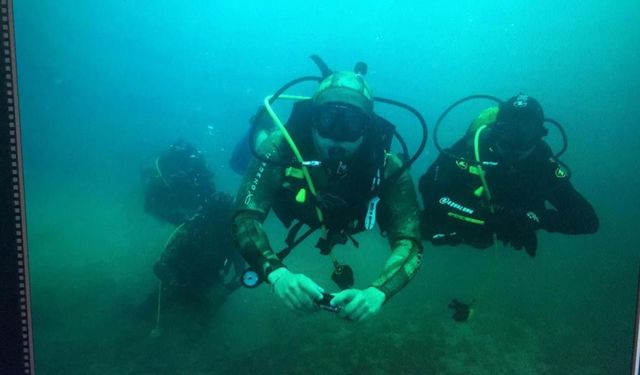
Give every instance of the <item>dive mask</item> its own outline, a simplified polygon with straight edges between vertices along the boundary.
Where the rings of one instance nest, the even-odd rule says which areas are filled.
[[[546,133],[546,129],[538,125],[530,124],[516,124],[508,122],[498,121],[492,127],[493,138],[497,151],[502,155],[511,158],[522,158],[527,156],[535,147],[539,139]]]
[[[372,118],[357,108],[346,104],[328,103],[316,107],[312,117],[313,125],[321,137],[332,139],[339,142],[354,142],[364,135],[367,128],[371,122]]]

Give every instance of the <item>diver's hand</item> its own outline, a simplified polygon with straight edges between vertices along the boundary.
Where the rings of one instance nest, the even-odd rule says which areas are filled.
[[[378,313],[387,296],[380,290],[374,287],[370,287],[364,290],[348,289],[335,294],[335,296],[330,303],[333,306],[343,306],[338,314],[341,318],[357,321],[362,321]]]
[[[487,222],[490,228],[495,232],[498,239],[502,241],[505,245],[509,245],[517,250],[525,249],[529,256],[535,257],[537,248],[537,239],[536,230],[541,228],[540,218],[533,212],[526,212],[522,210],[515,210],[499,209]]]
[[[523,231],[521,232],[515,232],[501,235],[497,235],[498,240],[502,240],[505,245],[509,245],[516,250],[521,250],[524,248],[528,255],[535,258],[537,247],[537,234],[533,231]]]
[[[285,304],[288,307],[295,312],[300,313],[306,313],[317,310],[317,306],[314,303],[315,300],[321,300],[324,289],[319,286],[309,278],[302,274],[295,274],[283,267],[275,270],[268,275],[268,280],[272,285],[275,293]]]
[[[526,211],[522,209],[518,209],[498,208],[487,220],[487,224],[494,232],[519,231],[519,232],[526,231],[534,231],[541,228],[541,221],[539,215],[532,211]]]

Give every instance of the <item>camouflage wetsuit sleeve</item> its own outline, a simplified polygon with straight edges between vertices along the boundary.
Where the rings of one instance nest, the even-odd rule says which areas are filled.
[[[422,253],[419,226],[419,211],[416,193],[412,179],[408,171],[404,171],[396,181],[382,190],[379,211],[379,223],[382,229],[387,233],[389,242],[392,252],[385,265],[383,272],[371,285],[384,292],[388,299],[400,290],[413,278],[420,266]],[[396,156],[390,155],[387,160],[385,171],[385,176],[389,176],[399,169],[401,162]]]
[[[245,175],[237,194],[232,228],[234,240],[242,256],[252,268],[266,278],[271,271],[284,266],[277,257],[270,244],[262,225],[271,207],[274,196],[282,184],[283,172],[281,167],[273,166],[254,158]],[[277,159],[281,158],[282,138],[276,133],[261,144],[259,152],[267,158]]]

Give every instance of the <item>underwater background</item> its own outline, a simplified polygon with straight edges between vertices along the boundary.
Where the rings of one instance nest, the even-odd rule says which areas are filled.
[[[40,374],[622,374],[630,372],[638,265],[638,239],[640,103],[640,1],[612,1],[329,1],[315,2],[269,1],[90,1],[14,0],[14,8],[36,370]],[[173,228],[144,213],[140,166],[181,136],[204,149],[218,189],[235,195],[240,179],[227,165],[232,149],[248,127],[248,120],[264,97],[295,77],[319,74],[308,55],[318,53],[332,69],[350,70],[358,60],[369,63],[368,80],[376,95],[404,101],[420,110],[431,127],[447,105],[466,95],[483,92],[505,99],[521,91],[539,99],[547,115],[562,123],[569,136],[569,150],[562,159],[573,168],[572,184],[591,201],[600,216],[601,230],[595,235],[575,236],[541,233],[537,258],[502,247],[481,251],[466,247],[433,247],[426,244],[421,272],[372,319],[356,325],[325,312],[297,318],[264,287],[238,290],[213,312],[207,327],[177,327],[172,333],[152,340],[148,334],[155,316],[134,314],[158,284],[151,269]],[[389,251],[385,240],[375,231],[358,235],[360,250],[346,245],[335,251],[356,270],[356,287],[366,287],[380,271]],[[288,258],[287,265],[331,289],[329,260],[319,255],[310,239]],[[488,102],[475,102],[459,107],[442,126],[440,143],[450,145]],[[416,120],[402,111],[380,105],[379,112],[396,124],[414,151],[421,136]],[[463,324],[453,320],[447,304],[453,298],[476,301],[471,319]],[[431,138],[426,152],[411,170],[416,182],[436,156]],[[272,214],[266,224],[275,248],[280,248],[286,232]],[[559,148],[559,133],[552,128],[548,142]],[[291,93],[311,94],[314,86],[297,86]]]

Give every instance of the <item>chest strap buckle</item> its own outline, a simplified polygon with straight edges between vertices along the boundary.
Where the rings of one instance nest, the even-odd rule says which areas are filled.
[[[367,212],[365,218],[365,229],[367,230],[371,230],[375,226],[376,220],[376,214],[377,206],[380,200],[380,198],[376,196],[374,196],[369,202]]]

